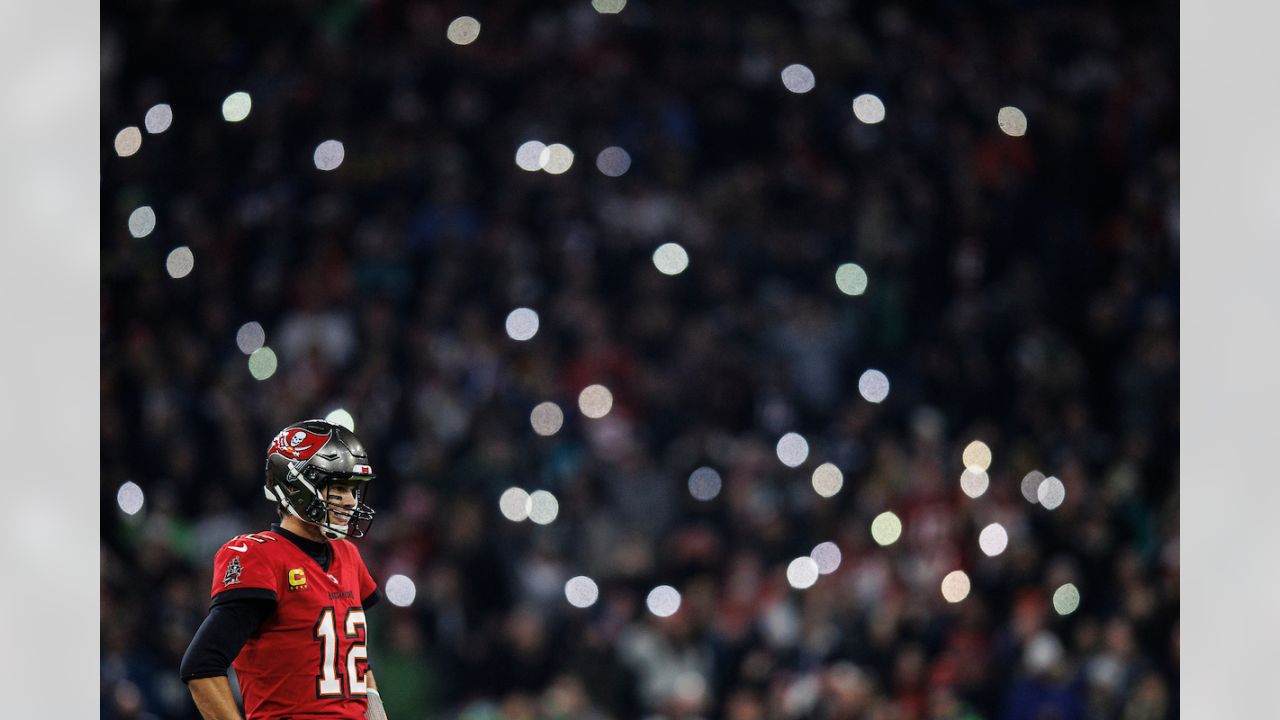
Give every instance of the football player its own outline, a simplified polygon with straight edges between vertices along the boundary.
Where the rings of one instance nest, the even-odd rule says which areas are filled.
[[[180,673],[205,720],[241,719],[227,676],[227,665],[234,666],[248,720],[279,720],[306,717],[381,720],[386,718],[368,659],[365,611],[381,597],[355,545],[346,539],[365,535],[375,513],[365,503],[366,489],[374,474],[362,443],[346,428],[321,420],[310,420],[285,427],[273,440],[267,454],[265,493],[277,504],[281,520],[267,531],[237,536],[216,551],[209,613],[195,634],[183,658]]]

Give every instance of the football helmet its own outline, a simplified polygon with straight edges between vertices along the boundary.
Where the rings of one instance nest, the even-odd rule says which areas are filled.
[[[375,513],[365,502],[368,481],[374,478],[364,446],[352,432],[344,427],[322,420],[313,419],[289,425],[275,436],[267,453],[265,494],[286,512],[304,521],[317,525],[327,538],[363,537],[371,524]],[[334,481],[352,482],[357,507],[351,509],[328,502],[324,487]]]

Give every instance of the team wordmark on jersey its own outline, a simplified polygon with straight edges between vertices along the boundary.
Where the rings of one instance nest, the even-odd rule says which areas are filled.
[[[228,566],[222,582],[224,586],[240,582],[240,576],[242,572],[242,568],[239,557],[233,557]]]

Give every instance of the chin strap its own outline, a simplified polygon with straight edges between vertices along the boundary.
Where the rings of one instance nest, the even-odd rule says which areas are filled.
[[[337,526],[322,525],[318,525],[321,529],[322,534],[331,539],[341,539],[347,537],[349,525]],[[341,527],[341,530],[336,529]]]

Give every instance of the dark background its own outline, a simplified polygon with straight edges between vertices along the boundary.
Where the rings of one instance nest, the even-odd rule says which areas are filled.
[[[402,573],[417,583],[415,603],[371,610],[372,658],[392,719],[439,717],[1163,718],[1176,716],[1178,688],[1178,274],[1177,17],[1170,3],[630,2],[619,15],[599,15],[583,0],[571,3],[113,3],[102,6],[102,717],[196,717],[176,665],[205,611],[213,550],[232,535],[266,527],[275,513],[260,491],[267,442],[288,422],[347,408],[379,474],[371,499],[380,514],[361,548],[377,581]],[[510,485],[555,492],[561,513],[549,527],[504,520],[496,499]],[[842,549],[842,565],[805,592],[787,586],[787,562],[829,539]],[[131,157],[116,157],[110,142],[158,101],[173,105],[174,124]],[[567,143],[577,155],[566,175],[524,172],[512,160],[526,139]],[[265,382],[251,378],[235,332],[246,321],[261,322],[281,368]],[[979,437],[994,450],[990,490],[976,501],[960,493],[961,449]],[[1063,479],[1067,500],[1053,512],[1025,501],[1018,484],[1034,468]],[[613,389],[615,407],[602,421],[578,413],[577,392],[597,381]],[[532,433],[528,412],[545,399],[565,408],[565,428],[548,439]],[[721,472],[725,491],[705,504],[688,495],[688,473],[705,464]],[[682,611],[663,621],[645,611],[645,593],[660,583],[682,591]],[[542,329],[527,343],[508,339],[502,322],[519,305],[538,310]],[[601,601],[584,611],[565,602],[563,581],[583,573],[600,583]],[[649,258],[663,242],[680,242],[692,259],[683,275],[662,276]],[[773,445],[786,431],[803,432],[813,450],[799,469],[779,463]],[[903,539],[884,549],[870,540],[869,520],[887,508],[904,519]],[[808,484],[813,467],[829,460],[844,471],[844,490],[824,500]],[[841,295],[832,277],[843,262],[859,262],[871,279],[865,296]],[[856,379],[870,366],[886,372],[893,388],[881,405],[860,398]],[[977,549],[978,530],[996,520],[1010,530],[1009,550],[991,559]],[[849,102],[864,91],[883,98],[888,116],[874,127],[856,121]],[[631,153],[631,171],[614,179],[595,169],[596,153],[616,144]],[[817,88],[799,96],[783,88],[778,72],[794,62],[813,68]],[[481,20],[479,40],[459,47],[444,39],[447,23],[464,13]],[[221,100],[236,89],[252,93],[254,109],[244,123],[223,122]],[[1024,138],[1002,135],[994,118],[1004,104],[1022,108],[1030,122]],[[958,605],[942,600],[941,575],[963,567],[974,588]],[[332,173],[311,164],[317,143],[342,139],[347,160]],[[170,279],[163,260],[178,245],[194,250],[194,273]],[[125,221],[140,204],[156,209],[157,230],[136,240]],[[1068,580],[1081,588],[1080,610],[1059,617],[1050,598]],[[142,513],[122,514],[115,491],[130,480],[147,492]]]

